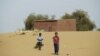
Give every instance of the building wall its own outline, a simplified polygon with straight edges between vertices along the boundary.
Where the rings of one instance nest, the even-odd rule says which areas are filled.
[[[76,20],[74,19],[67,19],[63,20],[59,20],[57,23],[57,30],[60,31],[76,31]]]
[[[35,29],[41,30],[42,29],[46,31],[55,31],[57,29],[55,28],[57,25],[56,26],[57,22],[53,21],[36,21],[34,24]]]
[[[76,20],[74,19],[64,19],[66,20],[62,20],[50,21],[35,21],[34,25],[35,29],[42,30],[40,29],[44,29],[46,31],[76,31]]]

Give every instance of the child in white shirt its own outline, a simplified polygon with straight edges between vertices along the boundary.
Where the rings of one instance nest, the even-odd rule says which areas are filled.
[[[36,49],[37,47],[40,51],[42,46],[43,46],[42,41],[43,41],[42,34],[40,32],[39,35],[37,39],[37,43],[35,47]]]

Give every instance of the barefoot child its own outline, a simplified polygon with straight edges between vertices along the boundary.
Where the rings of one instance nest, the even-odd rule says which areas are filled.
[[[40,51],[42,46],[43,46],[42,41],[43,41],[42,34],[40,32],[39,35],[37,39],[37,43],[35,47],[35,48],[39,48]]]
[[[59,39],[58,34],[59,33],[55,32],[55,36],[53,37],[54,47],[54,51],[56,55],[58,55],[59,49]]]

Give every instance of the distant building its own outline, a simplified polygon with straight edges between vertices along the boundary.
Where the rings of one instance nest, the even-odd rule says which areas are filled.
[[[39,20],[35,21],[34,26],[35,29],[41,30],[42,29],[46,31],[76,31],[76,20],[74,19],[64,19],[62,20]]]

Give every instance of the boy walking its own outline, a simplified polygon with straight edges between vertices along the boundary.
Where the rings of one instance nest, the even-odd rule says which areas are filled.
[[[39,48],[40,51],[42,46],[43,46],[42,41],[43,41],[42,34],[40,32],[39,35],[37,39],[37,43],[35,47],[35,48]]]
[[[55,36],[53,37],[54,49],[55,54],[58,55],[59,49],[59,41],[58,32],[55,32]]]

